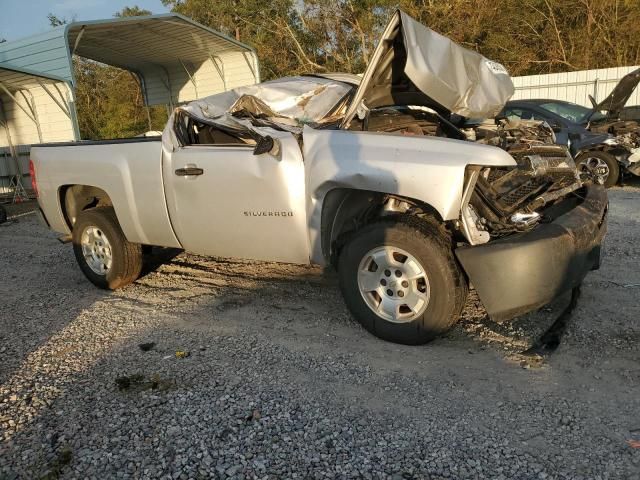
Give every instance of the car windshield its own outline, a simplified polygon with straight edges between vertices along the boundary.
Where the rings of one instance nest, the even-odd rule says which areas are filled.
[[[540,107],[545,109],[575,123],[586,123],[593,110],[589,108],[576,104],[561,102],[547,102],[549,103],[540,104]],[[605,117],[599,112],[597,112],[591,116],[591,120],[597,120]]]

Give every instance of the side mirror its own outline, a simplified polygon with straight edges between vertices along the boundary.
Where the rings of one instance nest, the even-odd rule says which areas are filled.
[[[270,136],[261,136],[258,140],[254,149],[253,155],[260,155],[265,153],[269,153],[273,155],[277,155],[280,149],[279,146],[279,142]]]

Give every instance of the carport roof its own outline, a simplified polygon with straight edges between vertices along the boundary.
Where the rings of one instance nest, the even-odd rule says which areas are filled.
[[[253,52],[250,47],[178,14],[171,13],[141,17],[127,17],[114,19],[72,23],[66,26],[66,33],[71,51],[81,56],[132,71],[138,71],[143,64],[161,65],[169,59],[196,64],[201,64],[219,53],[231,51]]]
[[[12,92],[23,90],[27,90],[31,88],[43,84],[53,84],[66,81],[63,78],[52,75],[47,75],[27,69],[21,68],[10,67],[0,64],[0,85],[2,85]]]
[[[166,68],[177,62],[195,65],[201,64],[223,52],[240,52],[251,55],[247,62],[253,63],[252,68],[258,69],[254,50],[250,47],[179,14],[169,13],[146,16],[117,18],[89,21],[76,21],[37,35],[10,42],[0,43],[0,65],[12,68],[26,68],[48,75],[54,75],[73,83],[72,53],[97,61],[135,72],[154,68]],[[256,71],[254,77],[259,81]]]

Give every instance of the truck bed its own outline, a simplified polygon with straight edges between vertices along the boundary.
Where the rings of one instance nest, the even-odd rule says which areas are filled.
[[[34,164],[39,192],[39,203],[48,222],[52,229],[65,235],[71,231],[64,211],[66,190],[73,186],[84,186],[97,188],[105,192],[114,208],[122,228],[129,240],[137,243],[173,247],[179,246],[168,217],[162,174],[162,149],[161,136],[123,139],[54,143],[32,146],[31,157]]]

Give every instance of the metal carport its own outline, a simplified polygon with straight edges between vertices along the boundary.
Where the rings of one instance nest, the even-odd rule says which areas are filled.
[[[10,68],[0,65],[0,198],[9,196],[11,200],[26,199],[28,195],[24,187],[24,175],[28,173],[28,155],[30,145],[44,142],[69,141],[79,139],[75,128],[75,112],[71,103],[71,91],[67,82],[59,77],[42,74],[24,69]]]
[[[0,66],[26,68],[48,75],[55,75],[75,85],[72,58],[74,54],[85,58],[131,71],[139,77],[147,106],[165,104],[171,106],[221,92],[236,87],[260,82],[258,60],[255,51],[250,47],[179,14],[169,13],[139,17],[129,17],[70,23],[47,32],[15,41],[0,44]]]

